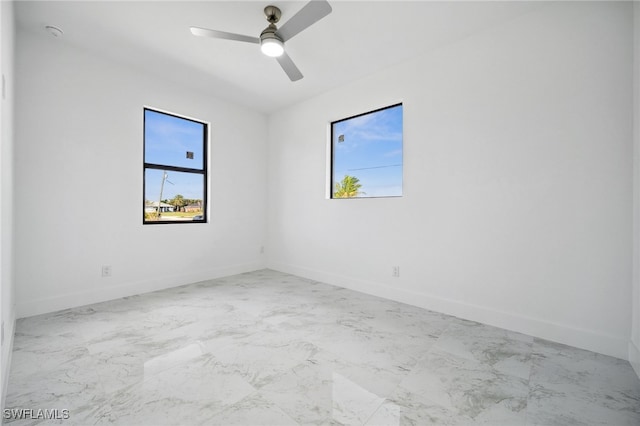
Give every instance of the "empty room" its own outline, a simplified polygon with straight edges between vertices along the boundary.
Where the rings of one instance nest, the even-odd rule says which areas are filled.
[[[0,44],[0,268],[2,336],[2,420],[3,424],[122,425],[640,425],[640,3],[619,1],[87,1],[0,1]]]

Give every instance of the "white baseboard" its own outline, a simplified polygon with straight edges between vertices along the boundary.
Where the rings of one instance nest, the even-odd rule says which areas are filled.
[[[640,345],[635,343],[632,339],[629,342],[629,353],[628,355],[630,364],[631,364],[637,376],[640,378]]]
[[[379,283],[310,269],[303,267],[275,262],[268,262],[268,268],[331,284],[364,293],[400,302],[438,312],[481,323],[580,348],[626,360],[629,355],[628,340],[620,337],[607,335],[565,324],[561,324],[508,312],[498,311],[487,307],[471,304],[465,302],[437,297],[432,295],[405,290]]]
[[[2,378],[1,383],[2,389],[0,404],[3,411],[5,407],[6,393],[9,380],[10,369],[12,358],[14,340],[16,315],[15,314],[16,310],[12,306],[12,311],[9,316],[9,324],[5,323],[5,341],[7,344],[3,346],[1,356],[4,361],[2,364],[2,369],[0,377]]]
[[[508,312],[504,312],[455,300],[440,298],[432,295],[395,288],[379,283],[276,262],[269,262],[269,268],[384,298],[478,322],[510,330],[631,361],[637,373],[640,372],[640,352],[635,344],[619,337],[607,335],[563,324],[555,323]],[[261,269],[266,266],[261,263],[251,263],[154,279],[128,283],[112,287],[96,289],[26,302],[18,305],[16,310],[17,318],[22,318],[144,293]],[[13,337],[13,327],[14,321],[9,335]],[[3,370],[3,383],[6,379]]]
[[[263,269],[265,264],[256,262],[206,270],[133,282],[126,283],[114,286],[98,288],[92,288],[85,291],[59,295],[55,297],[31,300],[17,305],[17,318],[22,318],[106,301],[155,291],[222,277]]]

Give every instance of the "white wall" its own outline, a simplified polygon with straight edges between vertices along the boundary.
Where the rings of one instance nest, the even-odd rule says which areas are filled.
[[[269,119],[269,267],[623,358],[627,357],[630,332],[632,171],[632,16],[630,3],[588,3],[560,2],[501,26],[440,49],[274,114]],[[404,101],[404,198],[326,200],[328,122],[400,101]],[[392,265],[400,265],[401,278],[391,278]]]
[[[640,5],[635,1],[633,5],[634,27],[634,49],[633,78],[634,112],[633,117],[634,133],[633,137],[634,157],[633,218],[633,255],[632,310],[631,340],[629,344],[629,360],[640,378]]]
[[[265,244],[266,166],[266,116],[226,103],[101,58],[99,52],[89,53],[65,45],[63,40],[18,30],[17,37],[17,69],[15,193],[15,272],[18,317],[26,316],[181,284],[262,268],[265,262],[259,248]],[[142,113],[145,105],[211,122],[210,224],[142,225]],[[101,278],[101,265],[112,265],[112,278]]]
[[[0,1],[0,69],[5,82],[5,91],[4,96],[0,95],[0,297],[0,317],[4,325],[5,338],[1,346],[1,361],[0,380],[1,392],[0,404],[4,409],[5,393],[8,377],[15,322],[13,264],[13,216],[12,212],[13,196],[13,153],[14,133],[13,129],[14,93],[13,87],[14,77],[14,21],[13,2]]]

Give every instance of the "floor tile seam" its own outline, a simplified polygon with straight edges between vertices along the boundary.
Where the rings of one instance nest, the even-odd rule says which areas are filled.
[[[105,339],[97,342],[92,340],[85,342],[86,347],[92,355],[98,356],[101,354],[116,354],[123,353],[120,349],[129,345],[135,345],[140,343],[146,340],[150,340],[155,337],[163,333],[159,331],[152,334],[146,335],[141,335],[132,339],[128,339],[124,342],[120,342],[117,346],[116,350],[112,349],[96,350],[90,348],[94,348],[99,345],[108,345],[118,341],[120,339],[114,336],[113,338]],[[169,332],[173,330],[167,330],[163,332]]]
[[[78,358],[72,359],[66,359],[60,364],[56,364],[55,368],[39,369],[34,369],[32,373],[27,374],[23,374],[19,377],[24,378],[30,378],[34,376],[41,378],[45,375],[59,373],[63,374],[66,372],[78,370],[78,368],[70,365],[64,365],[68,362],[75,361],[81,361],[86,360],[92,362],[95,366],[96,360],[91,354],[86,346],[81,345],[77,345],[76,348],[81,348],[86,350],[86,353],[82,356]],[[9,376],[10,374],[9,380],[12,374],[17,374],[14,369],[10,369]],[[98,375],[94,368],[94,373],[98,376]],[[100,377],[96,378],[100,379]]]
[[[127,391],[136,387],[141,386],[153,379],[160,374],[164,373],[175,368],[182,367],[186,364],[183,362],[179,363],[152,373],[147,374],[145,371],[142,378],[134,383],[126,384],[108,392],[106,391],[106,387],[104,383],[103,375],[96,371],[96,375],[97,375],[104,394],[107,399],[107,401],[111,401],[117,394],[122,392]],[[196,359],[207,354],[202,354],[195,358]],[[192,359],[188,361],[194,361]]]
[[[251,388],[251,392],[232,402],[220,404],[216,409],[212,408],[210,404],[207,406],[212,412],[210,417],[214,417],[223,411],[249,397],[256,394],[259,390],[257,389],[243,377],[237,373],[232,373],[238,378]],[[137,387],[141,387],[147,380],[146,380],[129,385],[127,385],[119,389],[113,391],[105,395],[104,405],[114,406],[115,397],[121,394],[130,392]],[[207,425],[206,421],[200,424]],[[168,370],[162,370],[166,372]],[[127,424],[126,426],[132,426]]]
[[[477,361],[470,361],[476,366],[482,367],[477,371],[484,371],[496,376],[503,380],[510,382],[514,381],[516,383],[527,380],[519,376],[503,372],[490,366],[485,366]],[[416,365],[409,374],[406,375],[398,385],[396,389],[401,388],[410,393],[417,395],[409,388],[402,386],[409,380],[411,380],[411,376],[415,370],[421,368]],[[528,406],[529,396],[531,392],[529,381],[527,381],[522,385],[526,386],[526,396],[523,391],[521,398],[525,399]],[[428,402],[441,407],[447,408],[427,398],[420,397],[419,400]],[[462,358],[456,355],[446,352],[446,354],[462,360],[469,361],[465,358]]]
[[[416,366],[414,365],[411,369],[398,383],[389,394],[388,396],[383,397],[383,400],[376,409],[363,424],[366,426],[368,422],[377,412],[383,406],[386,401],[390,403],[395,404],[399,403],[398,390],[402,389],[402,383],[404,383],[412,373]],[[412,394],[414,394],[410,391],[406,391]],[[397,405],[404,405],[401,403]],[[439,406],[439,404],[433,404]]]
[[[426,362],[428,358],[436,347],[438,342],[440,338],[440,336],[438,336],[429,349],[422,354],[422,355],[417,358],[416,362],[412,368],[410,373],[409,374],[419,365],[424,362]]]
[[[575,402],[576,400],[580,402],[588,401],[590,407],[595,407],[606,410],[619,412],[622,411],[628,412],[637,415],[640,421],[640,411],[637,409],[633,410],[633,405],[626,405],[621,408],[619,407],[614,408],[606,404],[606,400],[602,400],[601,398],[595,399],[589,398],[589,392],[584,393],[582,392],[575,393],[574,391],[570,393],[566,393],[561,397],[553,395],[552,400],[562,399],[566,403]],[[530,398],[527,402],[529,407],[530,399],[534,398]]]
[[[99,360],[87,349],[87,357],[91,358],[92,364],[94,365],[94,369],[93,373],[97,379],[103,398],[107,401],[111,400],[108,396],[107,387],[103,378],[103,375],[99,373],[98,364]]]
[[[563,398],[569,400],[580,399],[594,399],[590,397],[595,393],[600,396],[591,402],[591,403],[603,408],[608,408],[605,403],[611,400],[618,401],[610,393],[620,393],[623,397],[627,397],[625,390],[620,390],[613,392],[606,392],[602,393],[597,388],[594,392],[593,386],[583,385],[579,385],[568,383],[534,382],[530,387],[530,395],[532,395],[541,388],[553,392],[559,392],[563,393]],[[635,398],[632,395],[629,399],[639,401],[638,407],[636,412],[640,414],[640,398]]]
[[[342,358],[334,352],[329,349],[318,346],[314,344],[320,350],[316,354],[320,354],[324,352],[329,359],[323,358],[319,359],[319,363],[324,363],[331,367],[333,363],[331,359],[335,360],[339,362],[341,361],[348,365],[352,363],[351,362]],[[308,358],[302,361],[291,368],[288,372],[298,367],[303,365],[309,361],[315,365],[319,364],[312,361],[312,358]],[[394,393],[392,391],[387,395],[375,395],[386,400]],[[394,389],[394,391],[403,380],[410,374],[411,370],[405,374],[405,375],[398,383]],[[354,383],[360,385],[360,383],[354,381]],[[410,369],[416,368],[414,364],[414,366]],[[352,378],[347,378],[350,380]]]
[[[267,399],[267,401],[271,402],[271,403],[279,409],[285,416],[291,420],[294,424],[301,425],[301,423],[297,421],[290,415],[277,404]],[[258,392],[260,396],[264,398],[263,394],[259,392]]]
[[[535,368],[534,358],[533,347],[534,343],[532,341],[531,345],[531,349],[529,363],[529,375],[527,379],[528,394],[527,397],[527,407],[525,413],[525,419],[527,418],[527,414],[529,410],[529,402],[531,398],[533,390],[532,383],[533,385],[532,378],[534,374],[534,366]]]
[[[276,403],[270,399],[264,396],[260,389],[256,389],[253,385],[251,385],[254,390],[250,393],[239,399],[230,404],[226,404],[218,409],[212,412],[211,416],[209,416],[209,422],[201,423],[204,425],[219,425],[216,423],[209,423],[212,419],[224,412],[226,410],[242,402],[247,399],[251,398],[255,396],[262,398],[271,404],[279,409],[286,417],[290,419],[292,423],[299,425],[301,424],[297,421],[290,415],[281,407]]]
[[[96,389],[90,392],[92,400],[97,399],[104,400],[104,402],[109,401],[109,393],[106,392],[101,376],[95,371],[91,372],[94,376],[94,381]],[[56,400],[63,400],[68,402],[67,398],[70,396],[67,394],[61,394],[60,398],[56,398]],[[30,406],[26,407],[14,406],[12,407],[11,404],[7,404],[5,408],[34,408]],[[85,386],[89,383],[85,380],[81,381],[78,381],[77,384]],[[42,404],[42,401],[30,401],[29,403],[33,405]],[[55,396],[55,393],[51,391],[52,392],[46,392],[45,395]],[[59,377],[61,381],[65,383],[70,383],[67,381],[62,379],[62,377],[67,375],[63,375]],[[7,397],[12,395],[9,391]],[[35,407],[38,408],[50,408],[48,407]],[[32,392],[28,391],[25,393],[28,394]],[[7,402],[11,402],[8,398]],[[50,402],[47,402],[48,405]]]
[[[418,404],[426,406],[431,406],[436,407],[447,412],[455,414],[457,416],[467,416],[460,413],[453,407],[448,407],[437,402],[418,393],[416,393],[408,389],[401,387],[400,383],[396,388],[394,392],[393,397],[387,398],[386,397],[386,401],[395,404],[399,405],[403,407],[410,405],[411,401],[404,401],[400,394],[396,392],[399,389],[406,391],[409,395],[413,396],[413,400],[417,402]],[[473,418],[469,417],[473,420]]]
[[[463,354],[457,353],[437,345],[436,343],[429,351],[430,354],[436,354],[440,352],[458,359],[467,361],[471,363],[476,365],[481,366],[495,373],[511,377],[514,377],[525,380],[529,383],[529,378],[524,378],[501,370],[488,363],[482,361],[472,356],[467,356]]]
[[[300,425],[305,425],[309,423],[299,422],[289,413],[289,410],[282,406],[276,401],[268,396],[268,392],[261,388],[256,390],[259,396],[263,398],[269,402],[277,407],[297,424]],[[330,413],[328,416],[322,419],[323,422],[325,422],[333,418]],[[246,396],[249,397],[250,395]]]
[[[622,410],[602,404],[603,401],[598,400],[596,401],[590,401],[588,407],[590,410],[597,406],[597,409],[615,413],[626,412],[630,413],[638,422],[632,424],[640,424],[640,411],[628,410],[629,406],[624,407]],[[527,407],[526,418],[533,417],[534,414],[557,414],[564,417],[567,414],[563,412],[552,412],[548,409],[542,409],[538,408],[536,411],[532,411],[534,408],[534,404],[530,404],[529,399],[527,402]],[[565,404],[575,402],[576,395],[572,394],[562,396],[564,400]],[[617,425],[620,423],[606,423],[608,425]],[[561,399],[555,396],[553,398],[554,401]],[[534,424],[527,420],[527,425]],[[626,423],[621,423],[619,425],[626,424],[631,425],[631,423]],[[536,426],[540,426],[540,423],[535,423]],[[579,423],[582,424],[591,424],[589,423]],[[599,424],[605,424],[603,423],[596,423]],[[573,417],[569,418],[573,420]]]
[[[208,418],[208,421],[203,422],[199,424],[206,425],[212,424],[208,422],[213,418],[217,416],[229,408],[241,402],[246,399],[251,397],[257,394],[259,394],[259,390],[252,386],[253,390],[252,392],[231,403],[226,404],[222,404],[216,409],[212,410],[211,414]],[[282,410],[279,406],[278,408]]]
[[[53,367],[45,368],[39,365],[34,368],[24,368],[27,366],[22,366],[18,364],[10,366],[9,373],[9,378],[14,375],[18,374],[17,367],[23,367],[19,370],[32,370],[26,374],[20,374],[20,378],[29,378],[33,376],[42,376],[62,371],[68,371],[73,369],[74,367],[65,364],[67,360],[61,362],[57,362]],[[85,355],[81,358],[84,359]]]

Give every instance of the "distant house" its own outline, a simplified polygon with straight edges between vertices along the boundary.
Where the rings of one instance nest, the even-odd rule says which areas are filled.
[[[183,207],[185,208],[183,208],[185,212],[198,212],[202,210],[202,205],[199,203],[195,204],[190,204]]]
[[[147,201],[145,204],[145,212],[148,213],[153,213],[158,211],[158,203],[157,201],[153,202]],[[173,212],[174,210],[174,206],[163,202],[161,202],[160,205],[160,212],[162,213],[169,212]]]

